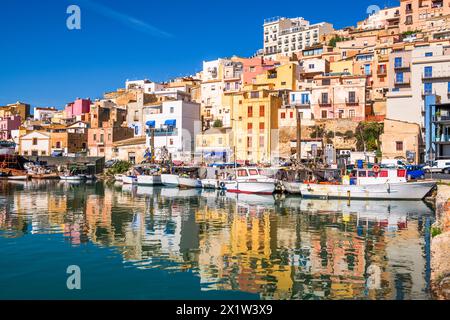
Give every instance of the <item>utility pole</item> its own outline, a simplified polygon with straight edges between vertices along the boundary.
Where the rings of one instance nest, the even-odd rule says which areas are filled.
[[[301,121],[300,108],[296,106],[297,127],[297,138],[296,136],[297,142],[297,150],[296,148],[297,154],[297,161],[300,166],[301,162]]]
[[[151,163],[153,164],[155,161],[155,149],[154,145],[155,145],[154,141],[155,135],[154,128],[150,128],[151,136],[150,142],[151,148]]]

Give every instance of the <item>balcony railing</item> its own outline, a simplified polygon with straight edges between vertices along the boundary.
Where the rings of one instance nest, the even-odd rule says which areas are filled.
[[[395,85],[409,85],[410,83],[410,79],[406,79],[400,80],[395,79],[394,82]]]
[[[450,135],[443,135],[439,136],[435,138],[435,142],[440,143],[449,142],[450,144]]]
[[[321,100],[321,98],[318,102],[319,105],[323,107],[328,107],[332,105],[332,101],[330,99],[326,100]]]
[[[410,64],[408,63],[396,63],[394,66],[395,69],[398,70],[402,69],[406,69],[410,68]]]
[[[166,136],[174,136],[178,135],[178,129],[174,128],[175,129],[155,129],[153,130],[154,134],[155,137]],[[147,132],[148,135],[151,136],[151,130],[148,129]]]
[[[349,105],[358,105],[359,103],[359,99],[357,98],[350,98],[352,99],[346,98],[345,101],[346,104]]]
[[[437,71],[433,71],[432,73],[426,73],[422,74],[422,78],[423,80],[430,79],[443,79],[450,78],[450,71],[448,70],[441,70]]]
[[[378,69],[377,72],[378,75],[387,75],[387,69]]]

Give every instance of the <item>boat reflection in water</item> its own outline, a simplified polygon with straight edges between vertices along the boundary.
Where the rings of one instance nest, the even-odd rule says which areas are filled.
[[[98,290],[82,290],[82,298],[209,299],[214,298],[309,299],[428,299],[429,272],[429,230],[435,212],[422,202],[342,201],[303,200],[296,197],[286,197],[234,194],[213,190],[205,190],[131,186],[107,186],[102,183],[73,185],[49,181],[19,185],[0,182],[0,249],[8,253],[9,265],[13,265],[22,275],[20,281],[0,264],[0,282],[13,289],[2,290],[0,297],[51,298],[69,296],[68,290],[58,290],[52,287],[51,275],[61,271],[54,266],[63,257],[82,265],[84,274],[89,275],[84,284]],[[40,269],[39,265],[46,265],[47,273],[36,275]],[[29,282],[36,283],[36,291],[30,291]],[[60,247],[56,244],[68,242],[72,245]],[[14,254],[6,250],[15,246]],[[32,264],[37,258],[40,264]],[[46,233],[45,242],[41,236]]]

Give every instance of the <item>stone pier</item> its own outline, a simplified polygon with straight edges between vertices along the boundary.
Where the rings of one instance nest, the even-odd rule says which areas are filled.
[[[450,300],[450,185],[439,185],[436,200],[436,223],[432,226],[431,256],[431,287],[434,298],[442,300]]]

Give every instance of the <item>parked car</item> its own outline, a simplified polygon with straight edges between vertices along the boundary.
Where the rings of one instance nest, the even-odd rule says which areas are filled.
[[[109,160],[105,162],[105,168],[110,168],[119,161],[115,160]]]
[[[424,171],[422,166],[406,165],[408,181],[409,180],[424,179],[425,177],[425,171]]]
[[[450,173],[450,160],[439,160],[431,162],[429,165],[424,166],[423,169],[426,173],[442,173],[446,171],[448,173]]]

